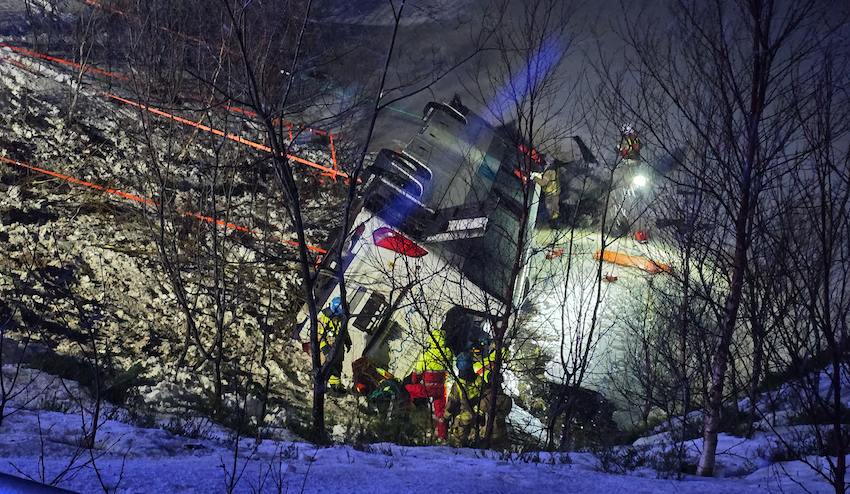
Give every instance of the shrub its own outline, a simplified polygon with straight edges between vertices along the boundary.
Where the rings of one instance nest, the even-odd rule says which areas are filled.
[[[596,447],[591,450],[597,458],[598,462],[598,468],[601,472],[624,474],[633,471],[639,467],[644,466],[646,460],[642,450],[632,446],[611,446],[610,445]]]
[[[173,434],[193,439],[208,439],[212,438],[213,423],[208,419],[204,417],[191,416],[187,418],[173,417],[169,419],[168,423],[163,426],[163,429]]]
[[[681,480],[685,474],[695,474],[697,466],[695,462],[690,461],[687,451],[683,443],[678,443],[646,455],[646,464],[655,471],[658,478],[665,479],[672,479]]]

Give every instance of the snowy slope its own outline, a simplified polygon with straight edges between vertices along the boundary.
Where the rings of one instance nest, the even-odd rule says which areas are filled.
[[[785,472],[789,472],[810,492],[830,492],[812,471],[797,461],[773,466],[763,459],[769,452],[763,435],[749,441],[722,435],[719,462],[727,467],[723,473],[737,477],[708,479],[688,477],[681,481],[657,479],[658,474],[647,468],[637,469],[624,476],[600,472],[600,461],[590,453],[555,454],[530,452],[522,455],[442,447],[402,447],[386,444],[321,448],[299,441],[285,430],[275,430],[276,440],[265,440],[257,446],[253,439],[241,439],[238,451],[233,451],[236,441],[232,432],[206,422],[193,437],[184,437],[160,428],[170,420],[162,415],[146,427],[131,424],[133,417],[127,410],[107,407],[103,413],[111,419],[102,421],[94,450],[80,449],[81,424],[88,424],[91,405],[75,383],[25,369],[23,380],[31,385],[14,399],[0,430],[0,472],[30,478],[81,492],[102,492],[101,481],[112,491],[132,493],[153,492],[226,492],[228,480],[237,471],[234,492],[297,492],[320,493],[340,492],[397,493],[433,490],[443,493],[508,493],[563,492],[608,493],[618,491],[641,493],[717,493],[804,492]],[[638,442],[647,448],[664,447],[665,437],[662,433]],[[753,467],[735,468],[732,459]],[[689,445],[695,455],[697,443]],[[7,366],[7,376],[14,370]]]
[[[778,478],[768,469],[762,469],[743,479],[709,479],[689,478],[679,481],[607,474],[596,471],[596,461],[590,454],[572,454],[570,464],[562,464],[559,458],[540,454],[541,463],[515,458],[508,460],[495,453],[445,448],[405,448],[388,445],[374,445],[367,451],[357,451],[348,446],[320,448],[304,443],[265,441],[257,447],[250,439],[243,442],[237,460],[236,471],[241,473],[235,492],[277,492],[276,482],[281,482],[285,492],[328,492],[361,492],[378,493],[421,492],[429,488],[447,493],[569,492],[608,493],[622,490],[635,493],[743,493],[768,492],[780,486],[787,492],[802,492],[787,478]],[[102,448],[91,455],[86,450],[77,460],[73,471],[57,485],[86,493],[100,491],[95,466],[108,486],[123,492],[225,492],[228,474],[233,470],[234,455],[226,440],[204,439],[195,440],[174,436],[160,429],[144,429],[109,420],[102,428]],[[64,469],[77,450],[74,444],[79,416],[54,412],[25,411],[10,417],[0,430],[6,440],[0,448],[0,471],[20,476],[25,474],[38,479],[40,443],[38,420],[44,433],[44,447],[50,456],[43,462],[47,480],[51,479]],[[816,492],[827,492],[811,482],[807,482],[808,488]],[[800,468],[800,479],[805,480],[812,474]]]

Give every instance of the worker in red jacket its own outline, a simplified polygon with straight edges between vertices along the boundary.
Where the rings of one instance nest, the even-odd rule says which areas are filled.
[[[414,370],[410,376],[410,383],[404,386],[410,396],[411,401],[425,398],[430,399],[433,406],[433,413],[435,420],[435,431],[438,438],[444,442],[447,438],[447,427],[445,421],[446,395],[446,382],[448,366],[453,362],[453,355],[446,343],[445,332],[441,329],[431,331],[423,351],[414,365]]]

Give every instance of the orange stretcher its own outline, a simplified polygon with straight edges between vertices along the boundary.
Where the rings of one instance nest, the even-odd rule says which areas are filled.
[[[594,259],[626,267],[631,267],[640,269],[652,274],[655,274],[663,272],[672,273],[672,269],[669,265],[655,262],[647,257],[632,255],[616,251],[606,250],[604,251],[596,251],[594,254]]]

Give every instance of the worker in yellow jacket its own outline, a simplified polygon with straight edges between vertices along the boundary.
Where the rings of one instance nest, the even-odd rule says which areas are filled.
[[[512,399],[503,392],[500,378],[496,385],[496,394],[492,392],[492,379],[496,378],[493,372],[497,355],[495,345],[492,343],[479,354],[474,356],[473,369],[477,377],[476,383],[479,393],[478,412],[481,418],[480,423],[479,437],[484,438],[487,419],[487,415],[491,413],[491,404],[495,399],[494,425],[489,447],[494,448],[499,448],[505,445],[507,440],[507,419],[513,404]],[[501,368],[502,372],[509,355],[508,347],[501,347]]]
[[[432,400],[435,423],[435,431],[438,438],[444,442],[447,438],[447,427],[445,422],[446,392],[446,385],[447,369],[453,360],[453,354],[446,344],[445,332],[441,329],[437,329],[430,332],[429,337],[425,344],[422,352],[414,365],[414,370],[410,376],[410,382],[404,386],[412,401],[416,399],[425,398]]]
[[[340,298],[336,296],[327,307],[321,311],[318,317],[318,333],[320,350],[323,364],[330,358],[336,341],[340,334],[344,337],[343,348],[338,349],[331,364],[331,371],[327,383],[333,391],[344,391],[341,380],[342,366],[345,352],[350,348],[352,343],[347,331],[342,331],[342,321],[343,311]]]
[[[549,214],[549,218],[550,224],[555,224],[560,218],[560,185],[558,173],[558,169],[553,164],[548,166],[543,172],[533,172],[532,177],[539,186],[541,187],[545,206]]]

